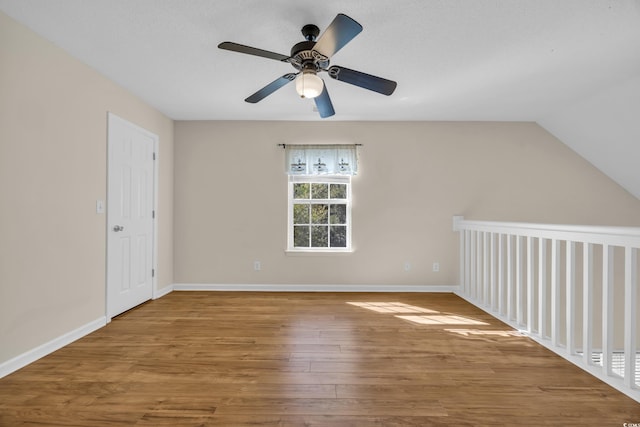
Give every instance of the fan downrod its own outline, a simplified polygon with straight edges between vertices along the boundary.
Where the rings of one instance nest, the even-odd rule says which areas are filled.
[[[315,41],[318,36],[320,32],[320,30],[316,25],[310,24],[308,24],[303,27],[301,31],[306,41]]]

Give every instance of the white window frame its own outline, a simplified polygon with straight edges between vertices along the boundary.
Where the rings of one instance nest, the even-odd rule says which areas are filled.
[[[351,176],[324,175],[306,175],[302,176],[298,175],[289,175],[288,190],[288,209],[287,250],[288,253],[310,253],[314,254],[349,253],[353,252],[352,241],[352,223],[351,210],[352,206],[351,187]],[[346,199],[342,199],[346,204],[346,247],[294,247],[294,220],[293,215],[294,195],[293,189],[295,183],[306,183],[347,184],[347,195]],[[318,203],[328,200],[332,199],[318,199]]]

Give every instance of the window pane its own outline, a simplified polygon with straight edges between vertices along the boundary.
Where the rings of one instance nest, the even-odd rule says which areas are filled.
[[[330,207],[330,224],[346,224],[346,204],[331,204]]]
[[[331,226],[331,247],[346,247],[346,240],[347,235],[345,226]]]
[[[324,204],[311,204],[311,224],[328,224],[328,205]]]
[[[328,247],[328,226],[311,226],[311,247]]]
[[[294,224],[309,224],[309,219],[310,217],[309,212],[310,208],[309,204],[294,204],[293,209],[293,214]]]
[[[309,226],[294,226],[294,247],[309,247]]]
[[[330,198],[335,199],[346,199],[347,188],[346,184],[331,184],[330,187]]]
[[[313,183],[312,182],[311,187],[312,198],[315,199],[328,199],[328,184],[322,183]]]
[[[309,183],[297,183],[293,184],[294,195],[294,199],[309,199],[309,195],[310,185]]]

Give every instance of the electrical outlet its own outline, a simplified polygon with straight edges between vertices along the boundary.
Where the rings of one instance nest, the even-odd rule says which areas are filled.
[[[439,262],[433,262],[433,268],[432,266],[433,272],[439,272],[440,270],[440,266]]]
[[[408,271],[407,272],[411,270],[411,263],[407,261],[405,261],[404,266],[404,271]]]
[[[254,270],[256,271],[260,271],[261,269],[261,262],[259,261],[254,261]]]

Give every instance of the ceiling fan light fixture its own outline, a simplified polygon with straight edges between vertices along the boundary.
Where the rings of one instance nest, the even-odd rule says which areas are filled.
[[[296,90],[299,95],[303,98],[314,98],[318,96],[322,93],[324,87],[324,83],[322,79],[316,75],[316,73],[312,71],[308,71],[304,70],[296,79]]]
[[[296,92],[303,98],[313,98],[316,110],[322,119],[333,116],[335,112],[327,89],[323,80],[316,75],[321,72],[327,72],[332,79],[346,83],[385,95],[391,95],[396,88],[397,83],[393,81],[336,65],[329,66],[331,57],[348,43],[362,31],[362,26],[356,21],[344,14],[339,12],[319,38],[320,31],[318,27],[312,24],[305,25],[301,30],[305,40],[294,44],[290,51],[290,55],[285,55],[228,41],[220,43],[218,47],[222,49],[270,59],[289,64],[297,71],[285,74],[273,81],[245,99],[245,102],[255,104],[295,80]]]

